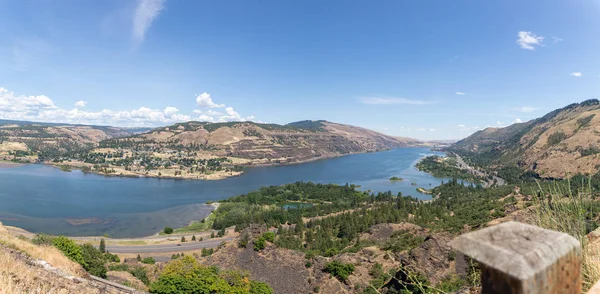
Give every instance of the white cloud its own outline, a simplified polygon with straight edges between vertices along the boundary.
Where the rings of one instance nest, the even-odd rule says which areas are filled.
[[[180,111],[175,107],[166,107],[163,112],[166,113],[164,114],[170,116],[173,115]]]
[[[74,106],[82,108],[86,106],[87,104],[87,102],[82,100],[80,100],[76,102],[75,101]]]
[[[422,105],[431,104],[434,102],[419,100],[412,100],[404,98],[384,97],[364,97],[359,99],[363,104],[382,105],[405,104],[414,105]]]
[[[467,126],[463,124],[461,124],[457,126],[460,128],[464,128]]]
[[[145,34],[148,29],[152,23],[162,10],[163,10],[166,0],[138,0],[138,1],[133,17],[133,35],[134,39],[138,42],[142,42],[144,40]]]
[[[55,109],[56,107],[51,99],[44,95],[34,96],[15,96],[13,92],[9,92],[7,89],[0,87],[0,112],[8,112],[31,113],[36,113],[40,111],[47,110]]]
[[[199,107],[218,108],[226,106],[223,104],[218,104],[214,103],[209,93],[204,92],[196,97],[196,102]]]
[[[57,107],[51,99],[44,95],[32,96],[16,95],[4,88],[0,88],[0,119],[24,120],[42,122],[71,123],[122,126],[157,126],[192,120],[191,116],[182,113],[175,107],[170,106],[166,107],[162,110],[143,107],[128,111],[117,111],[105,109],[100,111],[86,111],[76,108],[70,109],[64,109]],[[203,113],[200,111],[193,111],[202,114],[196,119],[213,122],[240,121],[255,119],[251,116],[243,117],[231,107],[227,107],[224,113],[217,112],[209,109]]]
[[[522,120],[520,118],[516,118],[514,122],[517,123],[522,123]]]
[[[520,107],[516,107],[515,110],[521,112],[527,113],[532,112],[539,109],[531,106],[522,106]]]
[[[542,43],[544,41],[544,37],[542,36],[537,36],[533,33],[529,31],[519,31],[518,34],[517,44],[519,44],[522,49],[531,50],[535,50],[535,46],[543,46]]]
[[[462,92],[457,92],[454,94],[459,95],[466,95],[466,93]]]
[[[207,115],[200,115],[198,118],[199,121],[209,122],[213,122],[216,120],[212,117]]]
[[[576,77],[581,77],[582,75],[582,73],[580,72],[574,72],[569,75]]]
[[[552,36],[553,42],[554,43],[559,43],[563,41],[563,39],[558,37]]]

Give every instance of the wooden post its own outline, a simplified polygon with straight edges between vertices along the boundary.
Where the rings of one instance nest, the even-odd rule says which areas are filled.
[[[581,249],[579,241],[567,234],[517,222],[508,222],[462,235],[451,242],[452,247],[477,261],[481,264],[481,271],[482,293],[486,294],[507,293],[525,293],[529,294],[538,293],[581,293]]]

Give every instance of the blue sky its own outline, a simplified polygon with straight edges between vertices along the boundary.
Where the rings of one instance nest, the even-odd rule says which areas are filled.
[[[190,0],[116,0],[94,1],[64,0],[0,0],[0,118],[129,126],[158,126],[186,120],[226,121],[241,120],[281,123],[310,119],[322,119],[370,128],[387,134],[425,139],[458,139],[487,126],[501,126],[538,117],[554,109],[598,96],[600,88],[600,0],[402,1],[307,0],[299,1],[263,0],[210,1]]]

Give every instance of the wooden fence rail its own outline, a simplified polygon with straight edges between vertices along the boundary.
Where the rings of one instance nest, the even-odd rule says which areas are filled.
[[[523,294],[546,293],[581,293],[581,247],[579,241],[567,234],[517,222],[508,222],[462,235],[452,241],[451,246],[466,255],[479,262],[481,266],[482,293],[486,294],[507,293]]]

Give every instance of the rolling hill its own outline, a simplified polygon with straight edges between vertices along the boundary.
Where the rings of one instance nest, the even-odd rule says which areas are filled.
[[[497,170],[512,168],[517,168],[523,171],[533,172],[544,178],[564,178],[578,173],[589,174],[594,174],[600,171],[600,115],[600,101],[593,99],[579,103],[575,103],[553,111],[540,118],[523,123],[514,124],[504,128],[488,128],[477,132],[467,138],[452,145],[447,149],[462,156],[472,164],[479,166]]]
[[[241,122],[212,123],[191,121],[153,129],[143,133],[133,134],[132,130],[121,128],[93,126],[41,124],[23,124],[7,123],[0,126],[0,155],[0,159],[27,162],[35,161],[37,156],[48,163],[112,175],[161,177],[199,179],[218,179],[242,174],[242,167],[298,163],[350,154],[381,151],[394,148],[431,145],[414,139],[389,136],[363,128],[320,120],[295,122],[284,125]]]

